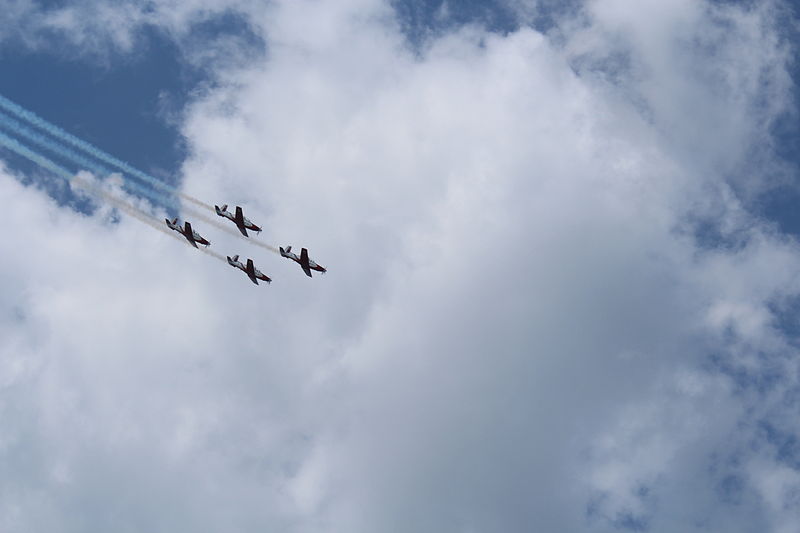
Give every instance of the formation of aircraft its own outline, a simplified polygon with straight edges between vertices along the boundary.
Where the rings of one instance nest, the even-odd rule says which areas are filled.
[[[258,285],[258,280],[266,281],[268,283],[272,282],[270,278],[255,268],[252,258],[247,260],[246,266],[241,263],[238,259],[239,255],[234,255],[233,258],[227,257],[228,264],[243,271],[250,279],[254,284]]]
[[[247,230],[261,232],[261,228],[245,218],[241,207],[236,206],[235,213],[228,212],[226,204],[221,207],[214,205],[217,215],[232,220],[244,237],[249,237]],[[299,256],[291,251],[292,247],[287,245],[286,249],[279,247],[280,255],[298,263],[308,277],[312,277],[312,270],[322,273],[326,272],[325,268],[310,259],[306,248],[302,248]],[[228,264],[244,272],[253,283],[257,285],[259,280],[269,283],[273,280],[256,268],[252,259],[247,259],[246,264],[239,261],[239,254],[232,257],[226,255]],[[171,229],[181,234],[190,244],[196,248],[198,243],[209,247],[210,242],[194,230],[187,220],[182,227],[178,222],[178,217],[172,220],[165,219],[166,225]]]
[[[191,225],[187,220],[183,228],[178,223],[178,219],[176,218],[172,221],[165,219],[167,226],[171,229],[183,235],[191,245],[197,248],[197,242],[209,247],[210,242],[192,229]]]
[[[281,256],[292,260],[298,263],[308,277],[312,277],[311,270],[314,270],[322,273],[326,273],[326,269],[309,258],[307,249],[302,247],[300,257],[298,257],[295,253],[291,252],[291,246],[287,246],[286,249],[279,247]]]
[[[234,222],[243,236],[248,237],[247,229],[260,233],[261,232],[261,228],[253,223],[248,219],[243,216],[243,212],[241,206],[236,206],[235,214],[233,214],[227,210],[227,204],[224,204],[221,208],[215,205],[215,210],[217,215],[228,219]]]

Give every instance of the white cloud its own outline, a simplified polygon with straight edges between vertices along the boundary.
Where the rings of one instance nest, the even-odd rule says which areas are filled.
[[[564,21],[558,38],[525,28],[503,37],[472,27],[451,31],[417,54],[407,46],[385,2],[353,0],[240,5],[269,46],[269,56],[225,77],[228,82],[190,105],[183,128],[192,153],[184,168],[186,190],[209,201],[243,204],[269,242],[307,246],[330,274],[310,280],[281,258],[257,255],[258,267],[276,280],[270,287],[254,287],[238,272],[127,219],[115,226],[59,208],[7,178],[0,181],[10,220],[37,218],[1,242],[0,359],[0,465],[10,473],[0,483],[4,530],[102,531],[123,524],[135,530],[450,531],[609,530],[640,525],[654,531],[779,531],[792,523],[797,470],[768,452],[772,444],[754,428],[765,418],[788,435],[798,431],[786,399],[796,388],[793,349],[774,324],[773,300],[797,292],[798,249],[795,244],[749,214],[733,189],[753,155],[768,156],[768,124],[788,103],[785,47],[776,37],[771,8],[712,7],[704,3],[601,0],[588,3],[579,24]],[[719,247],[708,248],[694,239],[694,222],[707,221],[720,232]],[[246,254],[241,242],[210,235],[217,251]],[[198,2],[175,16],[185,20],[224,6]],[[775,367],[786,370],[762,391],[747,387]],[[164,13],[170,3],[154,3],[153,12]]]

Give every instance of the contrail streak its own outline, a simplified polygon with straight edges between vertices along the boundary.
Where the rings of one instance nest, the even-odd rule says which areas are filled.
[[[109,176],[113,171],[66,147],[0,112],[0,125],[33,143],[93,173],[99,177]],[[180,210],[180,205],[174,197],[153,190],[136,183],[126,181],[125,184],[142,195],[148,197],[166,207],[172,207]]]
[[[213,206],[182,192],[158,179],[135,168],[123,161],[118,159],[87,142],[69,133],[1,95],[0,96],[0,107],[57,138],[134,177],[147,182],[156,187],[169,192],[206,209],[213,210]]]
[[[165,234],[183,241],[149,214],[126,202],[115,197],[93,184],[74,175],[66,169],[49,159],[37,153],[18,141],[0,132],[0,144],[13,151],[19,155],[48,170],[70,183],[74,182],[79,184],[116,207],[140,221]],[[227,259],[214,251],[202,248],[197,249],[227,264]],[[190,243],[184,241],[187,246]]]
[[[111,170],[68,148],[54,141],[0,112],[0,122],[5,128],[43,148],[91,172],[100,177],[111,175]],[[138,193],[151,199],[163,206],[180,210],[229,234],[275,253],[280,253],[275,247],[243,236],[237,231],[215,219],[210,217],[199,211],[188,206],[181,207],[174,198],[126,180],[125,184]]]

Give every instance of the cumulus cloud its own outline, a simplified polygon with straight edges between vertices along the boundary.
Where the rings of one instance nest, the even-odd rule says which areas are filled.
[[[767,186],[771,156],[769,126],[789,106],[788,47],[776,29],[777,2],[759,6],[602,0],[588,2],[546,34],[526,26],[502,36],[475,25],[455,28],[421,47],[408,45],[391,5],[373,0],[237,4],[267,45],[267,57],[248,56],[224,83],[188,104],[182,129],[191,152],[183,168],[183,187],[206,200],[242,204],[270,242],[307,246],[330,274],[310,281],[280,257],[256,257],[257,265],[276,282],[256,289],[238,272],[127,219],[109,225],[105,211],[88,218],[58,207],[6,174],[0,184],[14,220],[30,220],[3,242],[0,359],[2,499],[0,521],[7,531],[141,529],[340,531],[720,531],[787,530],[797,521],[797,367],[793,339],[779,325],[781,304],[798,292],[799,255],[796,243],[750,213],[742,191]],[[185,20],[230,6],[199,1],[182,11]],[[225,252],[245,254],[239,243],[210,235]],[[147,10],[163,14],[172,4],[155,2]]]
[[[53,5],[43,4],[34,0],[14,0],[0,16],[0,41],[8,48],[19,47],[23,50],[30,50],[58,55],[108,68],[136,57],[139,52],[151,45],[154,35],[173,41],[183,53],[182,61],[189,67],[221,75],[228,69],[236,67],[235,61],[248,62],[264,52],[257,26],[251,26],[249,15],[255,6],[264,4],[247,1],[166,1],[126,0],[112,4],[90,0],[84,0]]]

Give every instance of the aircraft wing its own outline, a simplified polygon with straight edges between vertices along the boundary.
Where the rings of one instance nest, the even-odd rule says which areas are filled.
[[[248,259],[245,271],[250,279],[254,284],[258,285],[258,281],[255,275],[255,269],[254,264],[252,259]]]
[[[237,205],[235,213],[234,221],[241,233],[246,237],[248,236],[245,225],[244,220],[242,208]]]
[[[194,239],[194,236],[193,231],[191,225],[187,220],[185,223],[184,233],[184,237],[188,240],[190,244],[196,248],[197,248],[197,245]]]
[[[308,253],[306,248],[302,248],[301,253],[300,259],[300,263],[301,267],[308,277],[313,277],[310,271],[309,258]]]
[[[301,252],[299,264],[308,277],[312,277],[310,270],[309,258],[307,249],[302,247]]]

